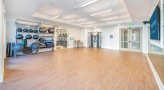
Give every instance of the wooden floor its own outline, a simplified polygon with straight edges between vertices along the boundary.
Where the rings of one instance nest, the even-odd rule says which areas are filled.
[[[119,51],[102,49],[89,49],[81,48],[79,49],[68,49],[58,50],[55,52],[39,53],[41,54],[20,57],[16,58],[10,58],[6,64],[5,71],[5,78],[4,83],[0,83],[0,90],[158,90],[158,88],[154,78],[151,70],[144,54],[140,53],[136,53]]]
[[[164,64],[163,59],[164,61],[163,56],[163,55],[152,54],[148,54],[150,59],[152,63],[160,78],[163,84],[164,84]]]

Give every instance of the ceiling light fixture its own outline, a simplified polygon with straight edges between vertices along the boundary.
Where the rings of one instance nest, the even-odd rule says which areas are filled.
[[[100,21],[106,21],[119,19],[119,17],[117,16],[113,17],[112,17],[100,19]]]
[[[112,10],[113,9],[110,9],[96,13],[89,15],[91,16],[95,16],[100,15],[111,12]]]
[[[60,17],[60,15],[56,15],[58,16],[55,16],[51,18],[52,20],[56,18]]]
[[[73,20],[69,20],[66,22],[71,22],[76,21],[74,19]]]
[[[122,23],[122,20],[118,20],[118,21],[107,22],[107,24],[117,24],[118,22],[118,24]]]
[[[85,22],[83,23],[79,23],[85,25],[91,24],[94,24],[96,22]]]
[[[79,9],[89,5],[98,1],[100,0],[90,0],[86,2],[81,4],[74,7],[74,9]]]

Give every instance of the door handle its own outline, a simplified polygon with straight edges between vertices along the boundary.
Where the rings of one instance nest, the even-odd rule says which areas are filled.
[[[131,43],[131,41],[128,42]]]

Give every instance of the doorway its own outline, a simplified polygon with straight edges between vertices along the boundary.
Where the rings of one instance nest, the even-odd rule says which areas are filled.
[[[133,51],[137,52],[141,52],[142,50],[142,28],[120,28],[120,50]]]

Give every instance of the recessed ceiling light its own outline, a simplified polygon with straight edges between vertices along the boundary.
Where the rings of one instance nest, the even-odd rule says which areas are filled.
[[[69,20],[66,22],[71,22],[76,21],[74,19],[73,20]]]
[[[84,19],[76,19],[75,22],[79,23],[82,22],[80,23],[85,22],[89,19],[82,18]]]
[[[118,20],[118,21],[107,22],[107,24],[118,24],[122,23],[122,20]]]
[[[51,18],[52,20],[56,18],[60,17],[60,15],[56,15],[58,16],[55,16]]]
[[[100,19],[100,21],[106,21],[119,19],[119,17],[117,16],[113,16],[115,17],[112,17]]]
[[[83,23],[78,23],[81,24],[87,25],[90,24],[94,24],[96,22],[85,22]]]
[[[112,9],[110,9],[96,13],[89,15],[91,16],[95,16],[103,14],[108,13],[112,11]]]
[[[75,9],[79,9],[89,5],[98,1],[100,0],[90,0],[88,1],[74,7]]]

